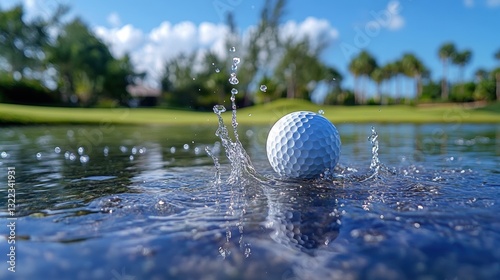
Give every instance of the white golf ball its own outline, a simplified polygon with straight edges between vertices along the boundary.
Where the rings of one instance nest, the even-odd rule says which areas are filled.
[[[288,178],[312,178],[317,177],[328,170],[332,171],[338,162],[340,154],[341,143],[339,134],[335,126],[328,120],[322,116],[312,112],[302,111],[298,111],[286,115],[277,121],[271,129],[268,135],[266,146],[268,160],[273,168],[280,176]]]

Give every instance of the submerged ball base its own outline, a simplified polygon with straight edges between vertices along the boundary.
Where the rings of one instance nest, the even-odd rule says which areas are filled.
[[[318,177],[327,170],[333,170],[339,160],[341,143],[339,134],[335,126],[328,120],[322,116],[312,112],[302,111],[287,114],[276,122],[270,131],[267,140],[266,147],[268,160],[273,168],[280,176],[288,178],[297,178],[306,179]]]

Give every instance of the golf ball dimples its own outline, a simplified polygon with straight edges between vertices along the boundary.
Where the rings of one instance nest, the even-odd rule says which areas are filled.
[[[339,160],[341,143],[338,131],[334,125],[328,120],[322,116],[312,112],[302,111],[287,114],[276,122],[270,131],[267,140],[266,147],[268,159],[272,167],[280,176],[290,178],[312,178],[317,177],[328,169],[333,170]]]

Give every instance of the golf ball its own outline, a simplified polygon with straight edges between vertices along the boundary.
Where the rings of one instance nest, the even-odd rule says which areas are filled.
[[[266,146],[268,160],[273,168],[280,176],[288,178],[313,178],[318,176],[328,170],[333,170],[339,160],[341,144],[339,134],[335,126],[328,120],[324,117],[315,113],[306,111],[298,111],[286,115],[276,122],[271,129],[268,135]]]

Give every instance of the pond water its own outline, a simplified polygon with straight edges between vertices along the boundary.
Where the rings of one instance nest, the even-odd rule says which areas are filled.
[[[2,219],[0,249],[1,261],[0,279],[500,279],[500,171],[500,125],[458,123],[415,125],[408,124],[374,125],[378,136],[378,163],[372,161],[371,125],[336,124],[342,139],[342,156],[334,177],[309,181],[283,181],[276,178],[266,158],[265,142],[270,126],[239,126],[238,131],[240,140],[252,163],[243,158],[231,164],[226,156],[224,144],[215,134],[216,126],[175,127],[155,126],[33,126],[0,128],[0,215]],[[9,237],[7,195],[8,168],[15,168],[16,273],[8,272]],[[213,159],[205,151],[206,146],[220,162],[220,182],[217,178]]]

